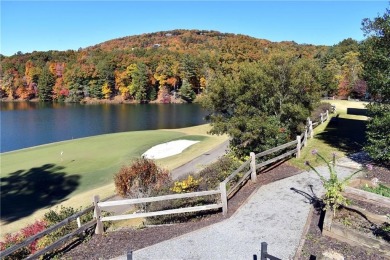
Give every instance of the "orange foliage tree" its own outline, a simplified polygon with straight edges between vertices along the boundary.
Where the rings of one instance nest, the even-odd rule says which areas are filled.
[[[154,161],[149,159],[141,158],[136,160],[129,166],[123,166],[118,173],[114,176],[114,180],[117,193],[123,197],[133,197],[137,198],[144,197],[148,197],[153,191],[157,191],[171,181],[170,176],[168,170],[158,167]]]

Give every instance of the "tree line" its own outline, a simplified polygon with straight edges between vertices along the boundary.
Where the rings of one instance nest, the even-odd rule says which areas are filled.
[[[86,98],[111,99],[118,95],[124,100],[147,102],[154,100],[159,96],[169,95],[173,92],[179,92],[184,100],[192,102],[196,95],[205,93],[213,77],[218,74],[232,75],[238,72],[243,64],[252,63],[267,63],[275,55],[305,59],[311,62],[319,71],[320,92],[324,95],[352,96],[360,99],[365,96],[366,84],[362,77],[363,69],[359,56],[359,43],[351,39],[347,39],[334,46],[319,46],[289,42],[281,42],[277,43],[242,35],[229,34],[212,31],[186,30],[174,30],[120,38],[79,50],[36,52],[24,54],[20,52],[9,57],[1,56],[0,86],[0,98],[25,100],[36,99],[43,101],[66,102],[79,102]]]

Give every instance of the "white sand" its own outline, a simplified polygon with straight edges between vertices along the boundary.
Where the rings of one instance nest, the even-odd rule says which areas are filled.
[[[145,152],[142,156],[149,159],[159,159],[167,157],[174,155],[179,154],[184,150],[190,146],[194,144],[199,142],[200,141],[180,140],[176,140],[178,141],[173,141],[157,145],[151,148]]]

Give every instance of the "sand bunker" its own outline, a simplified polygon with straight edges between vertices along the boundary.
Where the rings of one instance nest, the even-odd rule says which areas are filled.
[[[145,152],[142,156],[149,159],[159,159],[167,157],[181,153],[184,150],[188,147],[194,144],[199,142],[200,141],[180,140],[176,140],[178,141],[173,141],[157,145],[151,148]]]

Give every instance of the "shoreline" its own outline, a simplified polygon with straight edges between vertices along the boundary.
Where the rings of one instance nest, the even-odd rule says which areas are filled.
[[[48,103],[68,103],[91,104],[143,104],[143,102],[134,100],[125,99],[120,96],[115,96],[109,99],[101,99],[86,97],[79,101],[81,102],[67,102],[61,101],[63,102],[53,101]],[[188,103],[180,98],[175,98],[171,97],[169,102],[165,102],[164,100],[158,99],[151,101],[147,102],[147,104],[177,104]],[[16,102],[14,103],[25,102],[37,103],[41,102],[38,98],[28,99],[30,100],[18,99],[13,99],[6,97],[8,98],[2,98],[1,97],[0,102]]]

